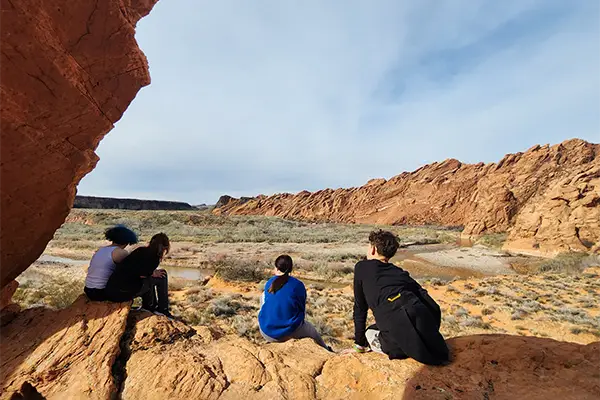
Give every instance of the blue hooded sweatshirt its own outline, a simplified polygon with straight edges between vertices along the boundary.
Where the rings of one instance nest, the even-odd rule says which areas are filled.
[[[258,318],[260,328],[264,334],[274,339],[281,339],[291,334],[301,325],[305,318],[306,294],[306,290],[304,284],[299,280],[290,276],[288,280],[275,294],[267,292],[277,276],[270,278],[265,285],[264,296],[264,303],[261,308]]]

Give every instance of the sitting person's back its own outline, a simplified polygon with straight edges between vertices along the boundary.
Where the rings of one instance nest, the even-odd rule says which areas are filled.
[[[125,226],[118,225],[106,230],[105,235],[106,239],[112,242],[110,245],[101,248],[96,251],[92,257],[86,274],[84,291],[90,300],[97,301],[101,301],[106,300],[105,289],[110,276],[114,273],[116,266],[124,260],[129,254],[125,249],[128,245],[137,243],[137,235]]]
[[[356,264],[354,278],[354,288],[355,302],[354,306],[355,348],[360,351],[369,347],[373,350],[387,354],[392,359],[410,357],[427,364],[440,364],[448,361],[448,347],[439,331],[441,320],[441,312],[439,306],[419,284],[404,270],[388,262],[395,254],[398,247],[397,239],[392,233],[380,231],[371,233],[370,242],[369,258]],[[366,328],[367,310],[372,309],[377,324]]]
[[[108,300],[116,302],[130,301],[137,297],[142,297],[142,308],[170,316],[168,296],[168,279],[166,270],[158,269],[159,264],[170,249],[170,243],[168,237],[162,232],[152,237],[148,246],[137,248],[118,265],[108,281],[105,291]]]
[[[265,339],[270,342],[282,342],[290,339],[311,338],[319,345],[331,351],[313,325],[305,320],[306,294],[306,288],[301,281],[289,275],[293,268],[293,261],[289,255],[280,255],[275,262],[275,275],[265,285],[264,291],[261,302],[261,309],[258,317],[260,332]]]
[[[148,247],[139,247],[132,252],[116,267],[107,284],[106,289],[112,299],[124,299],[112,301],[126,301],[139,292],[143,284],[144,279],[151,275],[159,265],[160,259],[158,255]]]
[[[274,293],[269,292],[269,289],[278,276],[274,276],[265,285],[264,302],[259,314],[259,322],[261,330],[270,337],[278,339],[290,335],[301,325],[305,318],[306,289],[303,283],[294,277],[289,277],[286,283],[278,290]]]

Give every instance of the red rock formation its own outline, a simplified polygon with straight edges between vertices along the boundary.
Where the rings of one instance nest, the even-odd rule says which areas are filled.
[[[452,159],[424,166],[411,173],[403,173],[387,181],[381,179],[369,181],[365,186],[358,188],[319,191],[314,193],[282,194],[254,199],[244,204],[232,200],[216,212],[223,214],[251,215],[259,214],[306,221],[324,221],[354,223],[400,224],[436,224],[448,226],[464,226],[463,234],[470,236],[490,232],[511,231],[509,245],[515,242],[515,248],[549,252],[568,250],[587,250],[600,241],[600,210],[599,195],[600,145],[574,139],[552,146],[536,146],[523,153],[509,154],[497,163],[468,165]]]
[[[78,183],[95,165],[98,159],[94,151],[102,137],[111,130],[141,87],[150,83],[146,58],[137,46],[134,36],[136,21],[148,14],[157,0],[46,0],[6,0],[1,5],[1,138],[1,260],[0,287],[5,285],[38,258],[58,227],[62,224],[72,205]]]
[[[487,399],[597,399],[600,395],[598,372],[600,368],[600,342],[584,345],[541,338],[504,335],[476,335],[448,339],[454,362],[444,367],[427,367],[413,360],[389,360],[386,356],[374,353],[339,355],[328,352],[308,339],[260,345],[238,337],[219,337],[207,327],[192,328],[182,323],[145,312],[130,312],[127,304],[89,302],[82,296],[68,309],[57,311],[41,308],[26,310],[2,330],[0,382],[0,399],[8,399],[25,384],[48,399],[82,398],[89,399],[247,399]]]
[[[119,344],[126,327],[126,320],[129,313],[130,303],[113,303],[89,302],[83,294],[74,304],[65,310],[55,311],[41,307],[29,309],[22,312],[11,322],[2,329],[2,339],[0,346],[2,361],[0,372],[0,399],[7,399],[26,382],[30,384],[47,399],[109,399],[116,389],[112,374],[112,367],[120,351]]]
[[[19,284],[18,281],[11,281],[5,286],[0,290],[0,310],[4,309],[7,306],[12,303],[12,297],[18,288]]]

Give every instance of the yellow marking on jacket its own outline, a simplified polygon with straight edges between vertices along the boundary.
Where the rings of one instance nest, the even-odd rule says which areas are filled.
[[[399,294],[398,294],[395,296],[391,298],[386,299],[390,302],[392,302],[400,298],[401,296],[400,292]]]

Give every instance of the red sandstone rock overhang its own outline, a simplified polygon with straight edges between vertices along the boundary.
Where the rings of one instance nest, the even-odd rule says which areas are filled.
[[[150,83],[147,60],[134,39],[136,22],[150,12],[157,0],[37,0],[3,0],[1,4],[1,126],[1,181],[0,286],[4,286],[37,259],[65,219],[72,205],[79,180],[94,168],[98,158],[94,152],[99,142],[120,118],[139,90]]]

